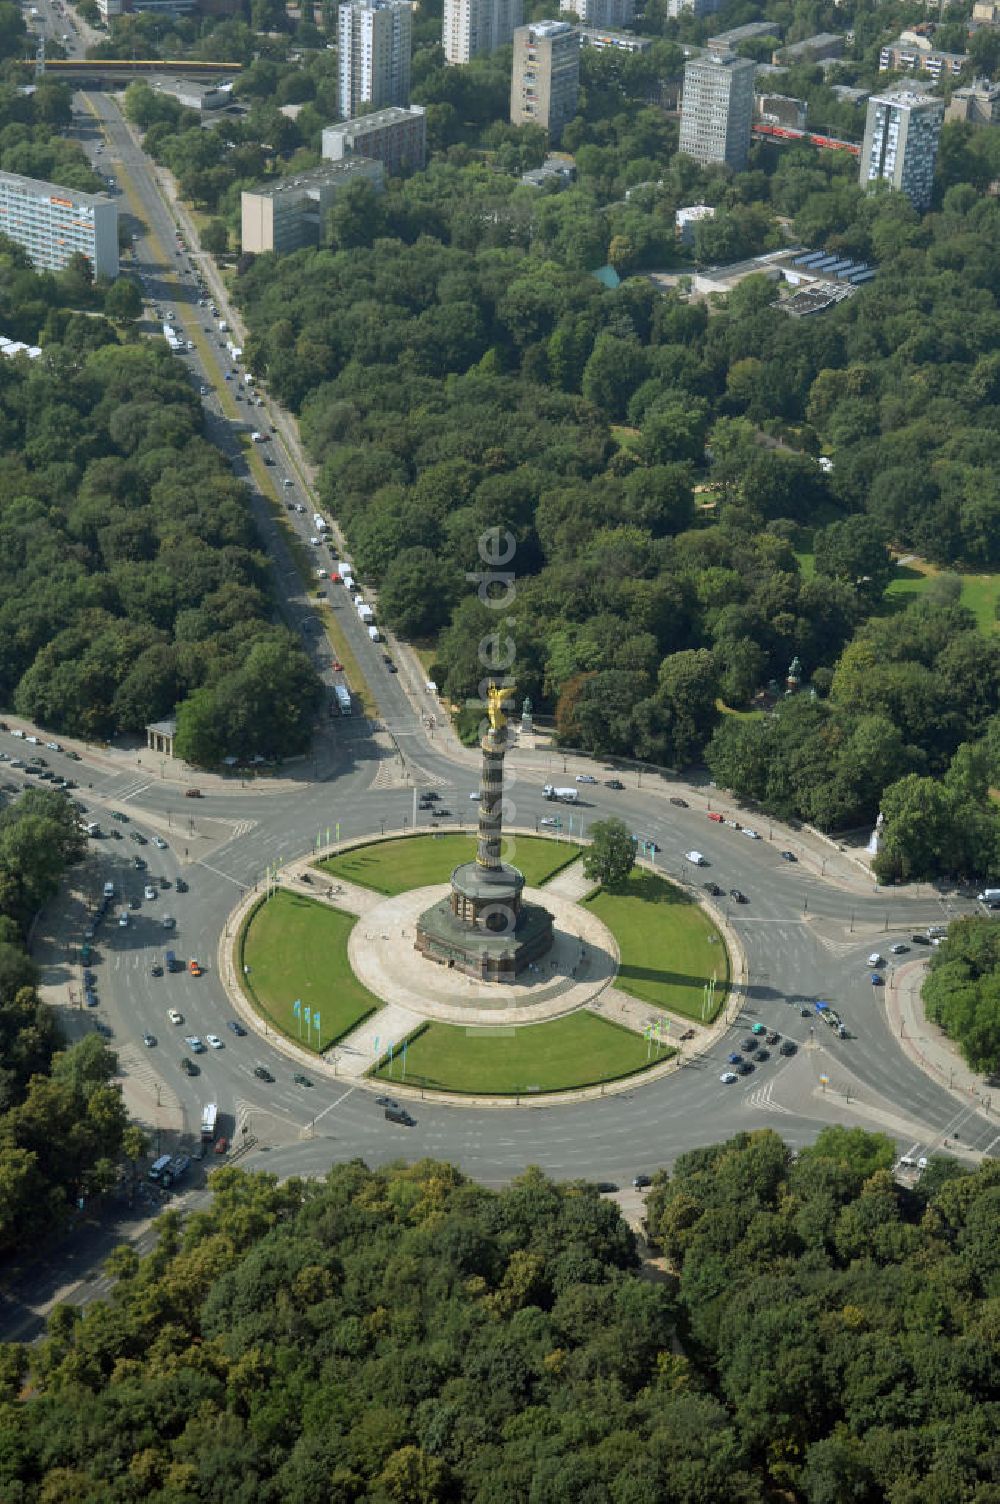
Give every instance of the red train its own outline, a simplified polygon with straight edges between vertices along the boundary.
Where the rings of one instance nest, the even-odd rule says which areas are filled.
[[[752,131],[755,136],[783,141],[802,141],[823,149],[843,151],[858,157],[860,150],[859,144],[820,134],[763,122],[753,124]]]

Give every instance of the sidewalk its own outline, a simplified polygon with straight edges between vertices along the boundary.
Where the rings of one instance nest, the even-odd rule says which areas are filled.
[[[948,1089],[956,1099],[982,1108],[991,1111],[991,1093],[980,1074],[973,1072],[940,1027],[927,1019],[920,994],[927,972],[927,958],[919,958],[897,969],[893,984],[885,989],[887,1018],[903,1052],[926,1074]]]

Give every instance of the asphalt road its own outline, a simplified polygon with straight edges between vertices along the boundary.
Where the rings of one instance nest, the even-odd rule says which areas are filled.
[[[881,989],[872,988],[865,958],[922,926],[952,918],[962,905],[906,892],[852,894],[824,879],[809,863],[785,863],[779,850],[798,846],[795,834],[762,823],[760,841],[706,819],[706,800],[670,805],[665,784],[612,791],[601,783],[582,792],[585,805],[558,811],[575,828],[614,812],[658,846],[657,869],[699,888],[708,879],[747,893],[747,905],[719,899],[747,954],[748,982],[742,1013],[711,1054],[665,1079],[599,1101],[511,1110],[415,1103],[413,1128],[386,1123],[370,1089],[313,1071],[310,1090],[293,1083],[294,1066],[268,1036],[236,1037],[226,1026],[231,1013],[213,967],[219,938],[240,892],[260,881],[269,863],[305,853],[338,823],[342,840],[414,821],[414,789],[429,786],[472,830],[471,775],[425,727],[422,707],[386,669],[340,586],[330,586],[330,599],[374,688],[398,750],[388,761],[405,769],[406,785],[382,787],[387,753],[364,719],[322,721],[315,754],[280,792],[233,787],[196,803],[165,778],[44,751],[53,770],[76,778],[93,817],[126,838],[96,842],[73,894],[65,897],[40,955],[49,981],[79,1000],[81,971],[68,957],[82,937],[83,899],[96,897],[105,881],[139,903],[126,928],[107,925],[97,940],[98,1008],[80,1013],[105,1032],[128,1071],[181,1104],[186,1134],[196,1140],[202,1103],[217,1101],[223,1132],[248,1128],[258,1142],[242,1163],[282,1174],[321,1174],[335,1161],[358,1156],[373,1164],[429,1156],[446,1158],[486,1183],[501,1184],[532,1162],[554,1175],[623,1181],[669,1162],[685,1150],[752,1127],[772,1126],[792,1145],[806,1144],[826,1122],[886,1128],[906,1153],[931,1153],[947,1137],[993,1153],[996,1125],[923,1074],[901,1051],[888,1026]],[[129,209],[144,226],[134,246],[146,293],[196,345],[185,360],[204,397],[210,434],[250,486],[256,515],[272,554],[282,610],[314,652],[328,684],[335,682],[327,647],[257,482],[272,483],[277,500],[306,506],[299,525],[311,525],[312,503],[276,437],[273,466],[262,475],[249,466],[244,434],[252,420],[233,401],[223,373],[231,364],[213,331],[187,256],[175,248],[174,223],[143,154],[136,149],[113,103],[95,94],[75,127],[88,150],[120,186]],[[89,1232],[97,1252],[64,1266],[59,1257],[23,1280],[0,1313],[0,1333],[30,1335],[34,1310],[65,1285],[79,1302],[102,1294],[100,1260],[115,1229],[109,1225]],[[720,1083],[727,1056],[755,1020],[803,1046],[790,1060],[777,1056],[734,1086]],[[528,830],[554,810],[541,796],[542,775],[512,789],[513,822]],[[820,997],[836,1004],[853,1036],[842,1042],[799,1012]],[[197,1077],[182,1074],[183,1035],[218,1033],[225,1047],[199,1055]],[[206,967],[203,977],[151,975],[167,948]],[[132,862],[137,853],[170,885],[147,902]],[[166,840],[166,850],[128,840],[132,831]],[[682,855],[696,846],[709,867],[694,869]],[[0,733],[0,749],[14,757],[25,747]],[[260,1063],[277,1078],[267,1085],[252,1075]],[[169,1007],[181,1010],[184,1026],[167,1022]],[[128,813],[128,825],[110,821],[111,810]],[[24,780],[4,764],[0,780]],[[197,1173],[184,1200],[201,1194]],[[158,1040],[150,1049],[140,1043],[146,1030]],[[161,924],[165,913],[177,920],[169,934]],[[560,782],[585,769],[574,763]],[[190,891],[175,891],[182,874]]]

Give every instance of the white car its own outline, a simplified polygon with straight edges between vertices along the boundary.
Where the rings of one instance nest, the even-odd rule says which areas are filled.
[[[753,840],[760,840],[761,838],[757,831],[748,827],[744,827],[743,832],[746,836]]]
[[[50,741],[45,743],[46,748],[55,751],[60,752],[63,750],[61,744],[54,741]]]
[[[170,1022],[175,1025],[181,1025],[183,1022],[183,1015],[177,1010],[172,1008],[168,1010],[168,1014],[167,1015]]]
[[[321,568],[316,568],[315,573],[316,577],[320,579],[326,579],[326,571]]]
[[[151,839],[153,845],[159,849],[163,850],[167,850],[167,844],[159,835],[154,835]]]
[[[293,481],[288,478],[283,478],[282,484],[285,489],[291,489],[293,485]]]
[[[480,802],[481,798],[481,794],[477,791],[469,794],[469,801]]]
[[[310,546],[316,547],[320,546],[321,542],[320,538],[316,536],[311,536],[309,540]]]
[[[540,827],[557,827],[562,823],[557,817],[542,817],[539,822]]]
[[[725,1071],[720,1076],[720,1081],[724,1084],[730,1085],[736,1083],[739,1079],[736,1073],[729,1071]]]
[[[575,782],[583,784],[596,784],[598,780],[595,776],[587,774],[577,774],[575,777]]]
[[[157,891],[151,884],[147,884],[144,889],[144,898],[148,901],[156,900],[157,895]]]
[[[708,865],[707,859],[700,851],[693,849],[685,852],[685,858],[694,865],[701,867]]]
[[[206,1036],[206,1040],[209,1046],[214,1049],[223,1049],[223,1041],[216,1035],[212,1033],[208,1033]]]
[[[205,1046],[199,1036],[185,1036],[185,1042],[194,1054],[198,1054],[205,1051]]]

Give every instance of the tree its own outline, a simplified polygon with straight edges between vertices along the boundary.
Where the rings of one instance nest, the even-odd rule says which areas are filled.
[[[842,580],[853,586],[872,603],[880,599],[895,571],[895,564],[887,547],[883,529],[869,517],[855,516],[831,524],[817,532],[814,539],[814,556],[817,573]]]
[[[202,228],[200,232],[200,239],[203,249],[213,256],[222,256],[229,250],[229,233],[228,228],[224,220],[215,218],[208,221]]]
[[[635,857],[636,841],[624,822],[616,818],[595,822],[587,828],[591,844],[584,853],[583,862],[586,876],[601,883],[604,888],[615,888],[624,883],[632,869]]]
[[[107,316],[117,322],[126,324],[133,323],[142,316],[143,308],[142,296],[139,287],[130,278],[120,277],[108,288],[104,296],[104,310]]]

